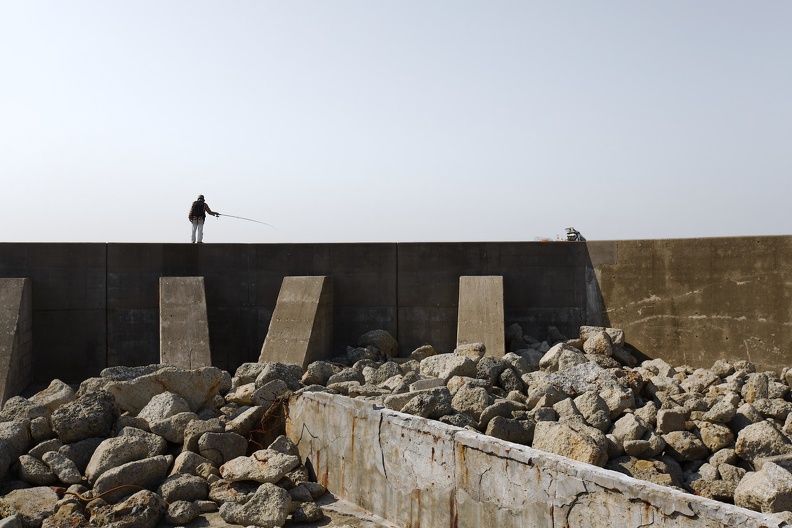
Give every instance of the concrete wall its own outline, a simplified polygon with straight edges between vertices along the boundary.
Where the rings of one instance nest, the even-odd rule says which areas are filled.
[[[32,282],[34,381],[80,381],[107,366],[152,364],[159,361],[159,278],[165,276],[204,276],[213,364],[228,371],[259,356],[284,276],[330,276],[333,281],[333,352],[338,355],[367,331],[382,328],[397,336],[403,355],[428,342],[444,353],[456,347],[459,283],[461,276],[503,276],[504,323],[520,323],[526,333],[544,339],[548,324],[573,337],[581,324],[622,326],[628,341],[646,354],[664,357],[672,362],[709,367],[716,358],[749,358],[763,368],[779,370],[787,366],[792,338],[792,237],[745,237],[739,238],[571,243],[400,243],[364,244],[60,244],[0,243],[0,278],[30,277]]]
[[[465,528],[487,526],[503,528],[540,527],[590,528],[620,526],[684,527],[709,528],[739,526],[746,528],[779,527],[784,520],[635,479],[614,472],[437,422],[380,408],[363,401],[325,393],[306,393],[290,401],[287,434],[298,446],[301,456],[320,482],[334,494],[400,526]]]
[[[455,349],[460,275],[503,275],[506,322],[520,322],[529,334],[545,333],[548,324],[556,324],[570,332],[585,321],[584,244],[513,243],[397,244],[283,244],[261,245],[225,244],[44,244],[0,243],[0,277],[30,277],[33,285],[34,381],[48,382],[55,377],[67,381],[80,381],[108,366],[153,364],[159,362],[159,278],[165,276],[204,276],[213,365],[232,372],[242,362],[257,361],[284,276],[330,276],[333,282],[333,353],[338,355],[370,329],[384,329],[396,336],[405,354],[428,342],[443,352]]]
[[[603,324],[623,328],[628,342],[649,355],[662,357],[674,365],[688,364],[697,367],[710,367],[716,359],[748,359],[762,369],[780,370],[789,366],[792,355],[792,237],[779,237],[755,237],[597,242],[587,242],[595,282],[589,281],[590,288],[600,290]]]
[[[32,375],[32,297],[30,280],[22,278],[17,279],[3,278],[0,282],[0,407],[11,397],[17,395],[30,384]]]

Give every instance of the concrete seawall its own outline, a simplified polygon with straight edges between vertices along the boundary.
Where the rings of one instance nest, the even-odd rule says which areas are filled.
[[[505,324],[520,323],[526,333],[543,339],[550,324],[572,337],[582,324],[624,327],[628,341],[647,355],[663,357],[673,363],[710,367],[715,359],[750,359],[761,369],[782,370],[792,359],[792,237],[742,237],[705,239],[571,243],[508,242],[494,243],[271,244],[108,244],[0,243],[0,278],[31,278],[33,381],[80,381],[108,366],[149,364],[159,362],[159,277],[204,277],[213,365],[232,371],[243,362],[258,361],[284,276],[331,276],[333,284],[333,355],[354,344],[365,331],[383,328],[396,336],[404,353],[428,342],[444,353],[456,345],[460,276],[502,276]]]
[[[721,527],[768,528],[784,524],[782,519],[707,499],[625,476],[618,473],[441,423],[377,407],[364,401],[323,393],[305,393],[290,402],[287,434],[298,446],[301,455],[320,482],[334,494],[400,526],[411,527],[431,526],[456,528],[490,526],[502,528],[537,527],[570,527],[589,528],[619,526],[686,527]]]

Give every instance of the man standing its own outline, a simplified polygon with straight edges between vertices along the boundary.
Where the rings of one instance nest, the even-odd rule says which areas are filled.
[[[207,213],[216,217],[220,217],[220,213],[213,212],[206,203],[203,195],[199,195],[197,200],[193,202],[189,214],[189,219],[192,224],[192,235],[191,242],[196,244],[196,231],[197,233],[197,243],[202,243],[203,233],[203,227],[206,216]]]

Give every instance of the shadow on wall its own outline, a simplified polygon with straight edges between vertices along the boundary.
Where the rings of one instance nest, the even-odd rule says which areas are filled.
[[[586,324],[593,326],[613,327],[605,302],[600,284],[600,275],[603,271],[603,265],[615,264],[617,260],[617,242],[585,242],[585,257],[586,311]],[[630,336],[625,332],[626,341],[624,347],[640,363],[653,358],[629,343]]]

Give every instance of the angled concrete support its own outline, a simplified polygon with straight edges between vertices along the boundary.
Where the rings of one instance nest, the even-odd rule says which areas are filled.
[[[325,276],[284,277],[268,332],[261,350],[259,362],[279,362],[295,364],[305,367],[312,362],[331,356],[332,348],[333,295],[332,290],[332,278]]]
[[[0,407],[11,397],[17,395],[31,382],[32,362],[32,315],[31,280],[26,278],[2,278],[0,282]]]
[[[505,336],[503,294],[503,276],[461,276],[460,280],[457,335],[457,345],[482,342],[486,347],[486,355],[500,357],[505,354]]]
[[[194,369],[212,365],[205,294],[203,277],[161,277],[159,284],[160,312],[160,363],[187,369]]]

